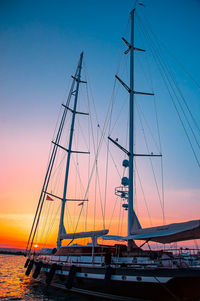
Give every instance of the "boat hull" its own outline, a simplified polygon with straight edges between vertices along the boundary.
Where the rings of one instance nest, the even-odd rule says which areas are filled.
[[[52,270],[52,265],[46,264],[42,268],[37,279],[43,283],[64,289],[95,296],[103,297],[108,299],[125,300],[133,299],[134,298],[148,300],[162,300],[164,301],[173,300],[196,301],[200,299],[200,269],[171,269],[163,268],[141,269],[125,267],[114,268],[110,266],[100,267],[96,267],[72,265],[68,265],[63,267],[57,266],[50,281],[47,280]]]

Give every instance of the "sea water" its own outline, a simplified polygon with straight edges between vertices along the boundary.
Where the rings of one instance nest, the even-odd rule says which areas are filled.
[[[84,301],[92,300],[92,298],[88,296],[84,296],[77,294],[45,286],[38,283],[29,277],[25,276],[25,271],[24,264],[26,260],[25,256],[9,255],[0,255],[0,300],[26,300],[30,301],[41,300],[52,300],[50,301],[59,300],[69,300],[73,301],[77,300]]]

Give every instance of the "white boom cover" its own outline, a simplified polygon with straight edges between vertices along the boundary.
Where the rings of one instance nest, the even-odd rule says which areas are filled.
[[[199,239],[200,237],[200,220],[194,220],[190,221],[181,223],[176,223],[148,228],[142,228],[138,229],[135,223],[133,223],[132,228],[132,234],[128,236],[123,236],[107,235],[103,236],[103,239],[108,240],[132,240],[130,239],[137,240],[141,240],[157,242],[165,244],[166,243],[168,243],[188,240]]]
[[[132,227],[132,235],[128,236],[127,235],[127,239],[141,240],[145,240],[157,242],[162,243],[168,243],[182,241],[195,239],[199,239],[200,237],[200,220],[194,220],[190,221],[181,223],[176,223],[160,226],[148,228],[143,228],[139,229],[136,231],[134,231],[134,227]]]
[[[61,234],[61,238],[62,240],[65,239],[74,239],[90,237],[97,237],[105,235],[110,231],[108,230],[100,230],[98,231],[94,231],[84,232],[70,233],[68,234],[64,233],[66,234]]]

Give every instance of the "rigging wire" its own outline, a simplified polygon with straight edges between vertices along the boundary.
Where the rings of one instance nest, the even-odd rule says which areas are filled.
[[[125,210],[122,210],[122,214],[121,227],[119,235],[123,235],[123,231],[124,219],[124,214]]]
[[[104,122],[103,127],[101,131],[101,135],[99,141],[96,151],[94,161],[92,166],[90,175],[87,187],[85,193],[85,195],[87,195],[90,185],[95,169],[96,161],[99,155],[100,150],[104,139],[106,134],[106,130],[109,125],[109,118],[110,114],[109,113],[112,107],[112,103],[110,102]],[[78,227],[79,220],[78,218],[77,225]],[[80,213],[81,214],[82,210]]]
[[[160,59],[165,67],[167,72],[166,73],[168,72],[174,84],[174,85],[178,92],[190,115],[194,123],[194,124],[199,132],[200,134],[199,128],[190,109],[189,108],[185,99],[180,89],[179,88],[177,83],[171,71],[167,65],[164,62],[161,56],[160,55]],[[183,115],[184,115],[186,121],[191,131],[195,141],[199,149],[200,149],[200,145],[197,139],[194,131],[190,124],[190,123],[184,110],[178,97],[175,95],[181,110]]]
[[[109,230],[113,219],[113,217],[115,212],[116,206],[118,202],[118,197],[116,197],[113,210],[111,216],[110,220],[108,224],[109,225],[108,228]]]
[[[150,156],[149,159],[150,162],[153,175],[155,184],[156,186],[158,196],[160,203],[161,208],[163,217],[163,223],[165,220],[165,216],[163,204],[160,193],[157,181],[155,172],[153,164],[152,159]],[[138,114],[142,129],[143,134],[146,147],[146,148],[148,152],[149,154],[150,152],[146,136],[143,125],[140,112],[140,108],[139,103],[138,105],[136,101],[136,107],[138,111]]]
[[[136,104],[138,107],[138,111],[141,115],[143,119],[145,124],[149,131],[149,133],[156,147],[158,152],[161,153],[160,145],[159,147],[158,144],[154,136],[153,135],[151,128],[146,118],[144,113],[141,108],[141,107],[137,101]]]
[[[136,165],[135,163],[135,168],[136,172],[139,182],[141,190],[143,195],[143,200],[144,198],[145,205],[147,212],[150,223],[152,226],[152,221],[150,213],[148,206],[146,197],[144,191],[140,175]]]
[[[46,245],[48,240],[54,225],[54,224],[56,220],[56,216],[57,218],[58,212],[59,212],[61,208],[61,203],[58,207],[56,212],[54,216],[49,224],[48,230],[46,236],[46,241],[44,243],[44,248]]]
[[[156,99],[155,93],[153,96],[153,100],[155,115],[156,124],[157,130],[158,140],[159,146],[157,146],[158,150],[159,153],[162,154],[162,151],[161,138],[159,125],[157,108]],[[163,157],[162,155],[160,159],[161,171],[161,188],[163,207],[163,212],[165,212],[165,203],[164,184],[164,176],[163,161]],[[152,78],[152,72],[150,66],[149,60],[147,55],[145,55],[147,70],[148,71],[147,74],[149,75],[149,79],[151,91],[154,91],[154,87]],[[155,145],[157,145],[157,143],[155,139],[153,137],[150,126],[147,123],[147,121],[144,115],[145,114],[143,114],[143,118],[148,127],[151,134],[152,138],[154,141]],[[142,41],[143,39],[143,35],[141,35]],[[163,221],[164,225],[165,223],[165,218]],[[146,74],[146,72],[143,73]],[[143,113],[142,111],[141,109],[142,114]]]
[[[161,175],[161,191],[162,195],[163,209],[164,214],[165,212],[165,201],[164,184],[164,173],[163,160],[163,156],[161,156],[160,159]],[[158,117],[156,102],[156,100],[155,95],[153,98],[155,114],[156,118],[156,122],[158,137],[160,153],[162,154],[162,150],[161,139],[159,126]],[[164,215],[163,224],[165,224],[166,223],[165,214]]]
[[[90,83],[85,62],[83,62],[85,75],[86,81],[87,82],[86,86],[86,90],[87,106],[89,115],[88,122],[88,133],[89,143],[89,147],[88,149],[90,153],[91,151],[91,140],[93,141],[94,143],[93,134],[93,129],[91,119],[91,108],[89,94],[88,87],[89,85],[91,92],[91,97],[94,104],[94,100],[91,87],[90,87]],[[88,201],[86,205],[85,220],[85,231],[87,231],[88,215]],[[90,171],[90,163],[91,165],[90,159],[90,155],[88,158],[88,167],[87,178],[87,182],[89,181]],[[95,112],[96,114],[96,108],[94,108]],[[89,190],[88,192],[88,199],[89,197]],[[91,134],[92,136],[92,140],[91,138]],[[95,150],[95,146],[94,144],[94,148]],[[92,134],[91,133],[92,131]]]
[[[96,165],[94,165],[98,157],[98,155],[96,155],[95,158],[94,162],[90,175],[87,187],[85,193],[85,195],[84,200],[87,195],[89,191],[90,183],[91,182],[94,171],[94,166]],[[79,211],[79,216],[74,230],[74,234],[76,232],[80,219],[83,209],[84,206],[82,206],[80,212]],[[92,134],[92,136],[94,151],[95,149],[95,143],[93,127],[91,126],[92,132],[91,130]],[[89,99],[88,95],[89,95],[88,91],[88,87],[86,84],[87,88],[87,95],[88,101]],[[90,107],[89,108],[89,113],[90,119],[91,121]],[[100,140],[98,148],[97,146],[97,151],[99,146],[100,147],[101,146],[101,142]],[[95,113],[96,111],[95,106],[93,102]],[[87,214],[86,212],[86,216],[87,218]],[[90,122],[91,124],[92,125],[92,122]],[[96,117],[97,119],[97,114]]]
[[[103,224],[103,228],[105,228],[104,208],[102,204],[101,192],[100,187],[100,182],[98,170],[98,157],[96,157],[95,164],[96,165],[95,168],[96,172],[95,179],[95,196],[94,213],[94,228],[95,226],[95,219],[96,213],[97,197],[96,198],[97,192],[97,186],[99,186],[99,191],[100,203],[102,215],[103,219],[102,218]],[[101,129],[100,125],[98,121],[98,119],[96,116],[97,122],[97,143],[95,143],[94,134],[93,137],[93,141],[94,151],[96,152],[95,144],[96,145],[98,146],[100,137],[98,139],[99,133],[100,131],[102,136],[103,132],[102,134]],[[87,95],[89,101],[89,94],[87,89]],[[95,105],[94,101],[93,99],[93,104],[95,108]],[[88,174],[88,178],[89,180],[89,176]],[[96,112],[96,109],[95,110]],[[91,123],[92,125],[92,122]]]
[[[98,158],[100,150],[102,145],[103,139],[105,136],[105,129],[107,128],[108,122],[108,113],[107,113],[104,123],[102,133],[100,137],[99,142],[97,146],[96,153],[95,151],[95,156],[91,170],[90,176],[89,179],[85,192],[85,196],[87,196],[90,186],[92,180],[96,165],[96,161]],[[79,217],[77,221],[76,228],[77,229],[79,222],[80,218],[83,208],[83,206],[80,211]],[[92,135],[93,139],[94,137],[94,135]],[[93,141],[94,142],[94,138],[93,140]],[[94,143],[93,144],[94,145],[95,145]]]
[[[94,218],[93,222],[94,230],[95,232],[96,220],[96,210],[97,194],[97,178],[98,162],[98,158],[95,163],[95,171],[96,169],[95,178],[95,188],[94,203],[94,215],[93,219]],[[99,131],[98,130],[99,126],[97,126],[97,146],[98,144],[98,135]]]
[[[89,117],[91,131],[92,141],[93,146],[94,154],[96,154],[98,148],[98,144],[99,142],[97,138],[96,142],[97,140],[97,144],[95,141],[95,138],[93,126],[92,118],[90,101],[89,94],[89,89],[90,87],[90,92],[92,96],[92,103],[94,110],[96,119],[97,129],[98,131],[100,128],[100,123],[97,116],[96,108],[94,98],[93,96],[91,87],[87,70],[85,65],[85,72],[87,77],[87,81],[86,90],[88,104],[89,114],[90,119]],[[93,175],[94,170],[90,170],[90,166],[91,162],[89,160],[88,178],[88,183],[91,182],[92,178],[92,173]],[[95,166],[97,164],[98,156],[95,156],[94,162]],[[87,221],[88,211],[88,205],[87,203],[86,221]],[[86,190],[86,194],[88,194],[90,185],[89,185]],[[101,201],[101,205],[102,217],[103,215],[103,208],[102,203]],[[103,224],[105,224],[104,219],[103,220]],[[87,191],[88,189],[88,193]],[[90,131],[89,132],[90,134]]]
[[[101,189],[100,183],[100,179],[98,169],[97,170],[97,181],[99,189],[99,193],[100,203],[102,213],[103,215],[103,203]],[[103,224],[102,227],[103,225],[103,229],[105,229],[105,219],[102,220]]]
[[[57,194],[57,190],[58,191],[61,180],[62,175],[64,171],[64,165],[63,163],[66,158],[66,153],[64,152],[62,157],[60,161],[56,167],[55,168],[55,170],[52,176],[52,184],[51,182],[49,183],[51,186],[51,190],[56,192]],[[55,162],[55,166],[56,165],[57,162]],[[55,177],[55,182],[54,180]]]
[[[105,183],[104,200],[104,207],[103,214],[104,228],[105,230],[105,220],[106,208],[107,192],[108,175],[108,171],[109,157],[109,141],[107,138],[107,144],[106,161],[106,166]],[[116,85],[116,78],[114,81],[114,84],[112,92],[111,101],[110,114],[109,121],[108,132],[108,136],[110,135],[110,131],[112,119],[112,115],[114,102],[114,96]]]
[[[47,170],[45,177],[44,182],[41,193],[36,210],[35,216],[32,225],[29,237],[27,243],[26,248],[26,252],[29,256],[31,251],[37,229],[39,223],[42,210],[45,197],[45,195],[44,191],[46,191],[47,190],[51,174],[55,159],[58,147],[58,144],[60,140],[65,120],[67,113],[67,111],[65,107],[61,120],[61,121],[56,138],[56,143],[58,143],[54,145]],[[66,107],[69,105],[71,98],[73,90],[74,90],[75,80],[73,80],[69,94],[69,95],[66,101]],[[78,70],[78,66],[75,73],[75,77],[76,77]]]
[[[112,110],[112,99],[109,105],[105,120],[104,119],[104,123],[103,128],[101,132],[101,136],[98,144],[94,161],[91,171],[91,172],[88,183],[86,190],[85,195],[87,195],[89,189],[93,174],[95,170],[95,166],[98,158],[100,149],[103,141],[105,137],[106,129],[107,128],[109,123],[109,118],[108,120],[110,110]],[[105,226],[105,215],[106,201],[106,197],[105,195],[105,200],[103,218],[103,222]],[[99,124],[96,112],[96,110],[95,108],[96,119],[98,123]],[[95,107],[94,100],[92,97],[93,103],[94,109]],[[77,229],[79,221],[79,218],[77,222]],[[94,141],[94,134],[92,134],[93,140]],[[120,64],[119,62],[118,69],[119,69]],[[105,189],[105,194],[107,190],[108,189]],[[82,209],[80,212],[80,216],[82,211]],[[115,86],[116,81],[116,79],[114,84]],[[96,145],[94,143],[92,144]],[[127,25],[128,27],[128,24]],[[86,71],[86,68],[85,69]]]
[[[193,81],[196,86],[200,89],[200,85],[196,80],[191,74],[183,65],[177,58],[163,42],[164,41],[161,41],[155,33],[151,29],[150,22],[148,21],[147,25],[152,34],[155,38],[155,40],[157,40],[163,48],[165,48],[168,53],[175,61],[188,76]],[[145,17],[146,22],[147,22],[147,18]]]
[[[41,224],[41,228],[42,230],[40,240],[42,242],[44,238],[46,230],[47,224],[48,219],[50,211],[50,203],[49,201],[46,207],[47,211],[46,214],[44,210],[43,215],[43,222],[42,224],[42,219],[40,223]]]
[[[104,230],[105,228],[106,210],[107,194],[108,176],[109,159],[110,149],[109,151],[109,146],[110,144],[108,139],[106,145],[107,145],[106,160],[106,164],[105,181],[104,200],[104,207],[103,216]],[[110,112],[110,115],[108,129],[108,136],[110,136],[111,132],[112,117],[114,101],[115,100],[114,98],[116,87],[116,78],[115,78],[111,96],[110,103],[111,104],[109,108]],[[121,50],[118,55],[118,61],[116,73],[117,75],[119,72],[123,56],[121,52]],[[128,21],[126,25],[126,31],[129,26],[130,20],[130,18],[128,18]]]
[[[170,87],[174,95],[177,100],[182,112],[184,112],[177,95],[171,83],[168,75],[169,71],[156,48],[153,45],[153,43],[148,33],[143,27],[145,26],[143,24],[140,19],[140,26],[141,30],[146,38],[147,43],[149,43],[149,47],[153,57],[155,61],[162,78],[165,85],[167,89],[175,109],[187,138],[192,151],[198,166],[200,167],[200,161],[199,161],[195,150],[187,130],[185,126],[182,118],[174,99],[170,90]],[[188,124],[189,124],[189,122],[185,114],[185,112],[184,116]],[[194,137],[194,132],[192,129],[192,131]],[[189,126],[190,128],[191,130],[191,126]],[[196,137],[195,140],[196,142]]]
[[[179,63],[177,59],[170,51],[167,47],[156,35],[151,29],[151,26],[148,25],[148,28],[151,34],[154,38],[155,44],[157,41],[157,44],[161,51],[162,47],[165,49],[166,49],[167,52],[175,61],[182,69],[192,80],[196,85],[199,89],[200,87],[200,85],[199,84],[189,72],[184,68],[182,64]],[[176,82],[175,81],[173,74],[172,77],[174,78],[172,78],[175,83],[177,89],[188,111],[191,118],[199,133],[200,135],[200,129],[197,122],[196,121],[185,99],[183,95]],[[170,72],[170,69],[169,70]]]
[[[120,199],[120,207],[118,221],[118,227],[117,234],[120,235],[121,223],[122,225],[121,219],[122,213],[121,215],[122,207],[122,199]]]
[[[80,176],[79,168],[78,168],[79,166],[78,155],[76,152],[76,155],[74,159],[74,165],[77,167],[74,167],[78,170],[77,171],[75,174],[75,184],[74,182],[75,188],[74,186],[75,194],[75,200],[77,197],[77,184],[78,186],[77,182],[78,180],[77,178],[79,173]],[[76,206],[72,206],[74,207],[73,214],[74,219],[73,220],[73,227],[74,229],[75,218]],[[77,148],[78,142],[77,144],[76,142],[76,150]],[[78,139],[80,137],[77,137],[77,141]],[[79,124],[78,123],[78,127],[79,129]],[[77,131],[79,134],[79,130]],[[74,141],[76,141],[77,142],[75,138]]]

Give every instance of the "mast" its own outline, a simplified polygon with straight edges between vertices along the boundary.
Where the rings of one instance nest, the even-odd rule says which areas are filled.
[[[61,246],[61,240],[60,238],[62,233],[64,229],[64,217],[66,198],[67,191],[68,179],[70,163],[72,148],[73,136],[75,120],[77,104],[79,89],[79,85],[81,81],[81,74],[83,55],[83,51],[80,56],[79,62],[78,65],[78,71],[77,78],[75,78],[75,79],[77,83],[76,83],[75,95],[73,111],[72,119],[71,123],[70,134],[68,150],[68,154],[67,159],[65,177],[64,186],[62,203],[61,210],[60,220],[58,236],[57,243],[57,248],[59,249]]]
[[[130,14],[131,16],[131,33],[130,46],[131,44],[130,51],[130,95],[129,102],[130,100],[129,107],[129,186],[128,205],[128,235],[131,235],[131,231],[133,216],[133,181],[134,165],[133,161],[134,157],[134,17],[135,9],[133,9]]]
[[[27,243],[26,250],[27,254],[31,254],[32,245],[33,245],[37,230],[39,224],[40,218],[44,203],[47,192],[48,187],[52,172],[56,156],[57,155],[57,151],[63,130],[64,125],[67,114],[68,109],[67,109],[70,104],[73,93],[77,75],[78,73],[78,66],[77,66],[75,74],[73,77],[73,81],[71,86],[70,91],[65,104],[63,113],[59,127],[56,137],[55,142],[51,142],[54,144],[50,158],[48,165],[48,166],[43,184],[40,196],[35,214],[31,229]]]

